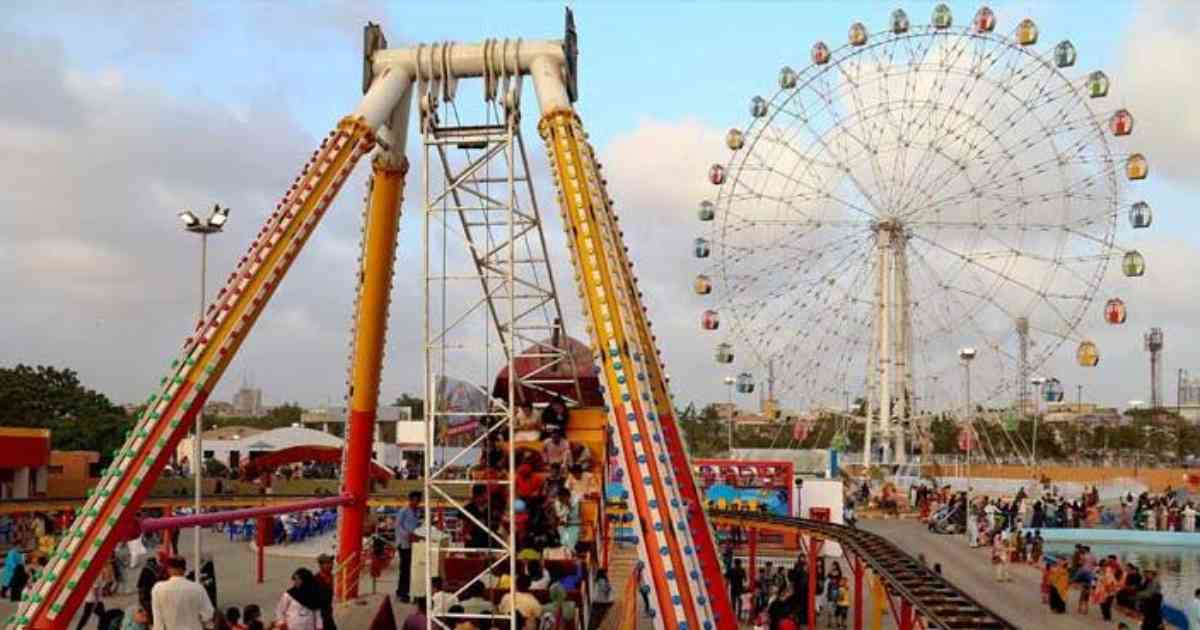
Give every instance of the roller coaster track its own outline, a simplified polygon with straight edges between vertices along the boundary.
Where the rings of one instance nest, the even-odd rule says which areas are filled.
[[[964,629],[1014,629],[1018,627],[983,605],[886,539],[876,534],[847,526],[801,518],[780,516],[759,512],[729,511],[708,511],[711,524],[800,534],[815,537],[840,544],[845,552],[860,559],[881,581],[889,593],[910,604],[920,618],[916,625],[949,630]]]

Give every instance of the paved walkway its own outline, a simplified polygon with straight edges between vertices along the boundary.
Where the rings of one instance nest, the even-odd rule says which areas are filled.
[[[1066,616],[1050,613],[1048,606],[1042,604],[1040,591],[1041,573],[1031,565],[1010,565],[1014,581],[1000,584],[994,580],[990,554],[985,548],[969,549],[964,536],[933,535],[921,521],[902,519],[860,521],[859,527],[886,537],[912,555],[924,554],[929,564],[940,563],[945,576],[958,587],[1021,628],[1033,630],[1093,630],[1099,628],[1117,627],[1115,623],[1107,624],[1102,620],[1097,606],[1091,606],[1089,616],[1074,613],[1078,591],[1072,591]]]

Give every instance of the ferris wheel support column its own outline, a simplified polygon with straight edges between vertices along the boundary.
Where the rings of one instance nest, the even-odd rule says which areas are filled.
[[[884,229],[879,232],[880,282],[880,295],[878,319],[879,339],[878,359],[879,363],[879,426],[884,450],[881,463],[886,462],[891,431],[891,409],[892,359],[891,353],[892,279],[891,232]]]
[[[895,331],[896,345],[893,360],[897,382],[897,404],[895,412],[897,422],[894,428],[894,450],[896,462],[900,464],[907,463],[906,438],[905,434],[911,417],[911,363],[909,355],[910,340],[909,299],[905,238],[902,232],[898,232],[893,235],[893,288],[896,294],[893,303],[893,323],[898,327]]]

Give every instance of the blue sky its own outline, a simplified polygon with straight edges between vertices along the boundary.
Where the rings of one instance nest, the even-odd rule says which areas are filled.
[[[72,253],[19,264],[0,284],[28,296],[0,328],[0,338],[16,340],[10,360],[75,365],[87,380],[120,400],[142,399],[186,329],[195,303],[191,252],[179,248],[171,208],[220,198],[236,207],[229,234],[214,242],[212,265],[222,275],[318,137],[354,107],[360,95],[360,31],[367,18],[381,22],[392,45],[443,40],[474,41],[487,37],[559,38],[564,7],[552,2],[159,3],[127,1],[98,7],[65,3],[11,9],[0,17],[0,33],[9,36],[0,56],[0,89],[29,95],[0,106],[0,132],[30,143],[38,171],[78,173],[60,188],[14,170],[0,182],[0,205],[28,208],[0,221],[0,262],[23,242],[67,242]],[[854,20],[882,30],[896,5],[905,9],[914,23],[925,23],[934,3],[820,2],[582,2],[574,4],[580,44],[580,113],[613,175],[610,182],[646,283],[663,287],[649,297],[671,368],[682,399],[710,400],[718,378],[707,343],[694,345],[697,302],[686,288],[691,274],[684,245],[671,254],[655,251],[668,233],[691,234],[673,227],[708,190],[693,185],[703,179],[704,158],[729,126],[744,125],[749,97],[772,94],[780,66],[804,67],[812,41],[842,42]],[[1154,174],[1142,190],[1159,213],[1154,233],[1136,237],[1154,272],[1138,317],[1112,343],[1105,374],[1075,378],[1114,405],[1140,395],[1144,359],[1137,342],[1142,327],[1158,322],[1168,327],[1168,369],[1200,365],[1200,352],[1183,341],[1200,330],[1196,310],[1184,304],[1200,286],[1187,275],[1200,241],[1192,204],[1199,123],[1187,107],[1199,95],[1183,79],[1200,61],[1192,41],[1200,28],[1194,8],[1115,2],[1006,2],[994,6],[1003,32],[1028,14],[1041,26],[1041,47],[1069,37],[1081,52],[1077,69],[1104,68],[1116,84],[1136,87],[1121,96],[1138,117]],[[340,398],[352,285],[323,278],[324,266],[353,263],[361,177],[343,193],[339,211],[309,248],[312,261],[300,265],[222,385],[218,397],[251,372],[272,399],[316,403]],[[417,364],[400,361],[385,372],[387,394],[418,390]],[[118,212],[130,225],[69,234],[71,217]],[[393,313],[401,338],[420,310],[399,299]],[[978,4],[953,2],[956,23],[968,21]],[[88,112],[86,125],[54,127],[81,111]],[[416,255],[405,251],[400,258],[401,274],[411,274]],[[79,318],[47,328],[47,313]],[[305,334],[310,342],[299,349],[288,334]],[[114,161],[104,150],[133,146]],[[228,164],[195,156],[230,155]],[[526,115],[526,133],[532,137],[534,116]],[[557,229],[557,212],[543,208]],[[153,147],[156,136],[172,146]]]
[[[554,2],[414,2],[381,4],[382,16],[363,3],[247,3],[223,2],[187,7],[182,3],[155,4],[153,11],[176,15],[144,15],[152,5],[131,2],[98,24],[96,13],[75,14],[62,4],[53,16],[20,14],[15,21],[18,29],[62,39],[68,58],[81,70],[96,72],[112,69],[183,99],[202,99],[234,107],[263,99],[279,100],[312,134],[320,134],[355,104],[359,91],[359,29],[368,17],[382,23],[391,43],[450,40],[475,41],[492,36],[561,38],[563,4]],[[583,2],[573,4],[580,39],[582,95],[579,108],[599,145],[635,127],[642,118],[672,119],[689,116],[719,127],[741,122],[748,97],[773,86],[776,71],[786,63],[801,68],[813,41],[840,42],[853,20],[882,29],[893,7],[905,8],[914,22],[925,22],[932,3],[727,2]],[[1080,66],[1111,67],[1136,5],[1128,2],[1005,3],[996,7],[1004,31],[1024,15],[1034,15],[1047,38],[1071,38],[1080,50]],[[956,21],[969,20],[978,3],[951,2]],[[134,41],[148,29],[154,32],[147,43]]]

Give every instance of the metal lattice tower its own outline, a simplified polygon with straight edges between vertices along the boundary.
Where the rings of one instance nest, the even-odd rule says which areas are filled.
[[[1022,417],[1028,412],[1030,391],[1029,387],[1030,373],[1028,355],[1030,340],[1029,335],[1030,329],[1028,317],[1019,317],[1014,321],[1018,338],[1018,343],[1017,406],[1017,416]]]
[[[1144,336],[1145,349],[1150,353],[1151,399],[1151,408],[1158,411],[1162,406],[1162,396],[1161,353],[1164,346],[1164,342],[1162,329],[1158,327],[1153,327]]]
[[[514,449],[499,449],[501,459],[490,464],[508,473],[497,480],[471,480],[463,471],[468,449],[479,448],[486,459],[496,442],[514,443],[514,415],[523,390],[546,390],[563,379],[550,376],[550,367],[569,359],[564,344],[542,343],[548,339],[563,339],[562,314],[549,264],[538,206],[520,127],[520,76],[513,76],[489,85],[483,120],[462,120],[452,93],[433,88],[421,96],[424,181],[426,421],[427,425],[425,490],[427,498],[427,522],[431,522],[430,502],[440,502],[460,511],[462,518],[486,531],[489,543],[486,548],[427,547],[426,567],[438,566],[442,554],[465,551],[486,556],[485,570],[469,577],[463,591],[497,567],[507,564],[510,575],[516,575],[514,520],[512,481],[516,466]],[[490,496],[508,496],[500,508],[491,500],[485,523],[466,513],[465,495],[482,483]],[[522,356],[543,361],[546,368],[521,375],[514,361],[523,348],[528,349]],[[489,391],[492,375],[507,367],[507,392]],[[461,428],[477,422],[483,426],[469,442],[454,438]],[[479,403],[463,407],[455,391],[454,382]],[[580,397],[577,379],[572,378],[575,399]],[[511,619],[509,613],[495,615],[499,619]],[[486,379],[481,385],[472,376]]]

